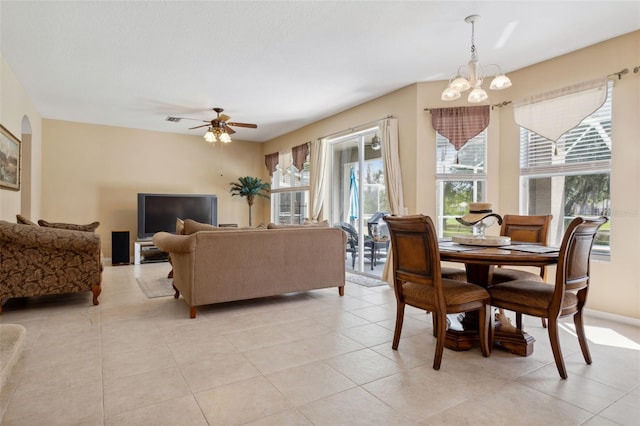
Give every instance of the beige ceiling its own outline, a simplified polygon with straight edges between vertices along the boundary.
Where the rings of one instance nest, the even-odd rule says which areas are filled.
[[[222,106],[234,121],[257,123],[259,129],[238,129],[237,139],[265,141],[415,82],[445,80],[470,58],[471,26],[463,21],[466,16],[477,13],[481,18],[476,25],[476,45],[482,64],[496,63],[509,72],[640,28],[640,1],[194,1],[0,1],[0,45],[2,53],[44,118],[198,135],[205,130],[186,130],[198,121],[166,122],[168,115],[210,120],[215,115],[210,108]]]

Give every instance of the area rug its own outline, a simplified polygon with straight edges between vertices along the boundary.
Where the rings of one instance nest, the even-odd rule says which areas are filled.
[[[368,287],[375,287],[385,285],[387,285],[387,283],[375,278],[355,274],[347,273],[346,276],[346,281],[363,286]]]
[[[164,277],[138,277],[136,279],[139,286],[147,298],[154,298],[161,297],[170,296],[174,295],[175,291],[172,285],[173,279]]]

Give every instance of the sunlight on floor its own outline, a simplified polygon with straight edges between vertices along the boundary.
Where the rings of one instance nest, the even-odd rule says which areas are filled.
[[[585,332],[589,341],[599,345],[609,346],[640,351],[640,344],[628,338],[609,328],[589,326],[585,326]],[[572,324],[559,324],[559,326],[575,336],[575,326]]]

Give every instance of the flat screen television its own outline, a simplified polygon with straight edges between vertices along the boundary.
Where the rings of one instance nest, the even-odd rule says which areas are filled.
[[[200,194],[166,194],[138,193],[138,240],[150,240],[156,232],[163,232],[176,233],[176,218],[194,220],[198,222],[217,225],[217,196]]]

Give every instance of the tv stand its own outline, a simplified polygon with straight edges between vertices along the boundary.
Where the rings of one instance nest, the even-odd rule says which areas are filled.
[[[134,264],[137,265],[145,263],[162,262],[168,261],[168,253],[162,251],[155,246],[151,240],[139,240],[134,243]]]

